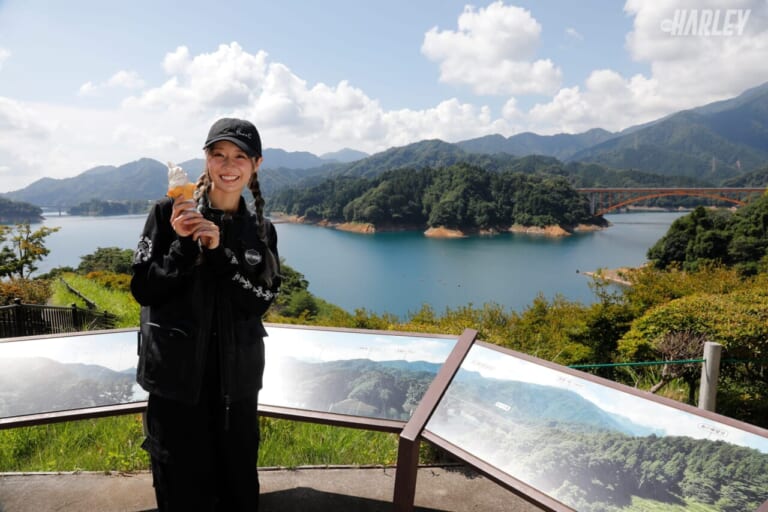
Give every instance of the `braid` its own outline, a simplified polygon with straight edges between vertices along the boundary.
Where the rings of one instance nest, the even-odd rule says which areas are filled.
[[[261,239],[266,241],[266,226],[264,220],[263,211],[265,203],[260,190],[260,186],[256,172],[254,172],[251,177],[248,184],[250,190],[253,196],[254,208],[258,222],[259,236]]]
[[[268,248],[269,244],[266,221],[264,219],[264,208],[265,202],[261,193],[257,173],[255,170],[249,181],[248,186],[253,196],[253,202],[258,224],[258,235]],[[271,250],[267,250],[265,260],[265,269],[263,275],[264,279],[268,286],[272,286],[273,278],[278,275],[278,264]]]
[[[209,175],[206,167],[199,177],[196,183],[196,189],[194,194],[194,198],[197,202],[202,195],[210,190],[210,186],[211,184]]]

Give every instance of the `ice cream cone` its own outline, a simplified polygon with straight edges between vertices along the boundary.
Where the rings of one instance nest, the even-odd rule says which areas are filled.
[[[179,166],[174,165],[172,162],[168,162],[168,190],[167,195],[172,198],[183,197],[183,200],[189,200],[193,199],[194,194],[196,187],[195,183],[190,182],[187,173]]]

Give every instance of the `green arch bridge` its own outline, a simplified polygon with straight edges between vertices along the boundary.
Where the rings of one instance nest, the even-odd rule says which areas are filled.
[[[602,215],[631,204],[654,198],[670,196],[693,196],[728,202],[741,206],[747,203],[749,199],[757,194],[764,194],[768,190],[764,187],[746,188],[726,187],[700,188],[673,187],[671,188],[577,188],[576,190],[588,197],[590,204],[590,210],[593,215]]]

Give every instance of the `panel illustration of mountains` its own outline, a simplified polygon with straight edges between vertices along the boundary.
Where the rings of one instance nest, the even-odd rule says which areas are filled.
[[[278,363],[272,360],[270,364],[279,364],[282,372],[293,377],[283,383],[285,396],[290,397],[282,402],[282,406],[340,414],[407,421],[434,378],[441,365],[418,362],[395,361],[379,362],[368,360],[350,360],[316,363],[309,363],[290,358]]]
[[[117,405],[145,399],[145,396],[136,396],[137,388],[134,370],[119,372],[101,366],[76,363],[62,363],[43,357],[28,358],[0,359],[0,417],[8,417],[102,406]]]
[[[301,330],[268,327],[269,337],[265,340],[267,361],[264,379],[264,386],[259,395],[260,404],[347,415],[402,421],[408,420],[456,342],[452,339],[346,332]]]
[[[577,510],[586,512],[601,511],[754,511],[768,499],[768,438],[669,406],[475,345],[426,427],[428,431],[508,474]]]

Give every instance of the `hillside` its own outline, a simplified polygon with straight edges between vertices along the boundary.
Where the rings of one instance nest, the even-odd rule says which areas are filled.
[[[154,159],[144,158],[118,166],[101,166],[87,170],[77,176],[61,179],[43,178],[22,189],[2,194],[2,198],[29,203],[38,206],[65,210],[97,199],[101,201],[153,201],[163,196],[167,189],[167,165]],[[278,167],[269,167],[265,163],[260,175],[263,194],[268,195],[275,190],[292,184],[316,173],[326,174],[341,164],[325,162],[323,166],[311,171]],[[199,158],[179,163],[193,179],[203,171],[204,160]],[[302,159],[296,159],[293,163],[299,163]]]
[[[506,153],[520,156],[537,154],[554,157],[563,160],[582,150],[603,142],[617,136],[599,127],[580,134],[560,134],[545,136],[529,132],[518,134],[505,138],[501,135],[496,134],[460,142],[456,144],[466,151],[476,153]]]
[[[735,98],[676,113],[661,120],[647,124],[640,128],[629,128],[616,137],[571,155],[570,160],[599,163],[613,168],[624,169],[637,169],[665,175],[676,175],[700,178],[717,184],[764,166],[768,160],[768,83],[747,91]]]

